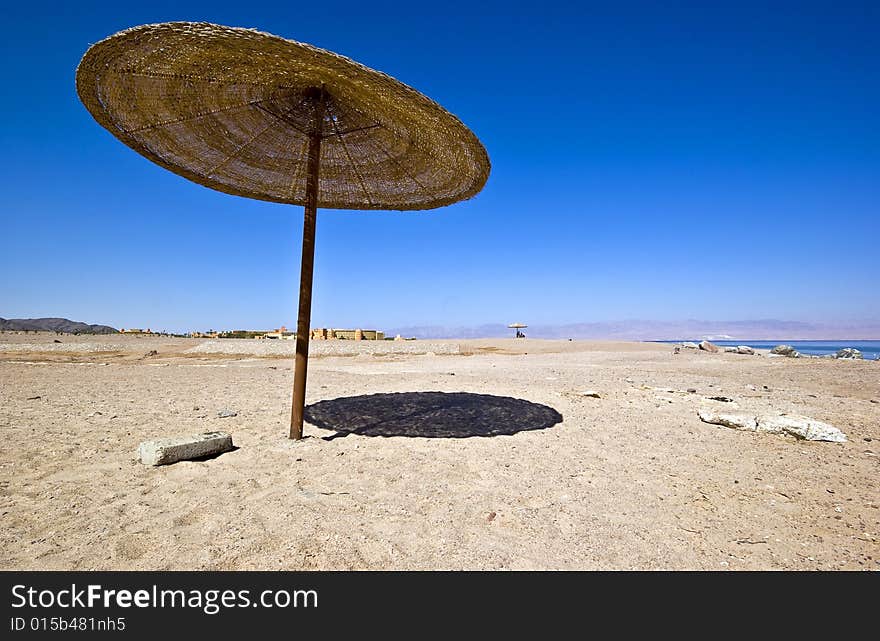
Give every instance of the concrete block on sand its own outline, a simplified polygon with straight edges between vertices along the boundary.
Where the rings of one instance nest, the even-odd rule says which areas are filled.
[[[224,453],[233,449],[232,435],[224,432],[215,431],[194,435],[153,440],[140,443],[138,450],[139,459],[143,464],[156,466],[170,464],[183,460],[195,459]]]

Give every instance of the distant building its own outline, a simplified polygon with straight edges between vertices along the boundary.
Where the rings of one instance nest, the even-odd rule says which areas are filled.
[[[340,329],[319,328],[311,330],[311,340],[331,340],[335,339],[346,340],[384,340],[385,336],[384,332],[370,329]]]
[[[277,339],[291,340],[295,339],[295,332],[289,331],[286,327],[282,325],[281,327],[274,330],[270,332],[267,332],[258,338],[268,339],[272,339],[279,340]]]
[[[384,340],[385,336],[384,332],[370,329],[347,329],[315,328],[310,330],[310,340]],[[254,336],[255,338],[277,340],[281,339],[288,340],[294,340],[296,337],[296,332],[288,330],[285,326]]]
[[[130,328],[126,329],[122,327],[119,331],[120,333],[131,334],[151,334],[153,333],[150,328],[144,329],[134,328]]]

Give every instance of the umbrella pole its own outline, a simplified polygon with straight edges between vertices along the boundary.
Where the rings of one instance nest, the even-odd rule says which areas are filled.
[[[320,98],[316,102],[312,133],[309,138],[306,194],[298,316],[296,340],[295,373],[289,438],[298,440],[302,438],[310,333],[310,321],[318,193],[319,185],[320,151],[324,112],[323,87]]]

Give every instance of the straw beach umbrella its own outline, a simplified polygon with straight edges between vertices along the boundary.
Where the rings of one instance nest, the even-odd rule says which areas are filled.
[[[199,23],[178,22],[139,26],[116,34],[92,46],[83,57],[76,74],[78,96],[97,122],[128,146],[159,165],[194,182],[229,194],[305,207],[293,400],[289,436],[301,439],[306,382],[317,208],[365,210],[424,210],[448,205],[478,194],[489,176],[490,164],[485,149],[475,135],[453,115],[417,91],[384,74],[328,51],[254,30]]]
[[[508,325],[508,328],[515,329],[516,331],[516,337],[519,338],[520,336],[520,329],[523,329],[528,327],[527,325],[520,323],[513,323]]]

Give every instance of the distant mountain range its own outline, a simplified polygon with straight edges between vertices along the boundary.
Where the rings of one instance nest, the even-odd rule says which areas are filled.
[[[793,340],[880,339],[880,321],[842,324],[824,324],[771,319],[728,321],[712,321],[689,319],[678,321],[627,320],[610,322],[560,324],[534,324],[523,330],[528,337],[552,339],[633,340],[676,340],[681,339],[740,340],[771,340],[782,339]],[[387,336],[399,334],[405,337],[432,338],[480,338],[513,337],[515,331],[500,323],[475,326],[418,326],[402,327],[386,331]]]
[[[0,331],[41,331],[88,334],[111,334],[118,333],[118,330],[110,326],[84,323],[62,318],[13,319],[0,318]]]

